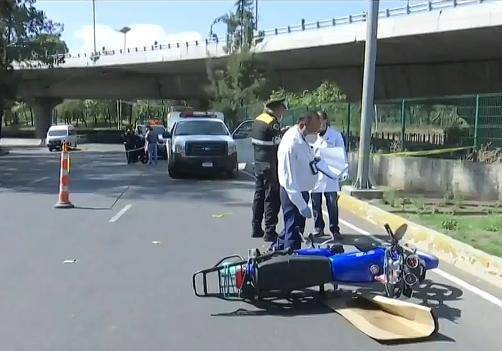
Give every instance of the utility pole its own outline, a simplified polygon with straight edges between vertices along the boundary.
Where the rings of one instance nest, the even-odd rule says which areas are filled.
[[[258,31],[258,0],[255,0],[255,30]]]
[[[96,28],[95,11],[95,0],[92,0],[93,4],[93,34],[94,52],[94,56],[95,56],[97,52],[96,49]]]
[[[370,7],[368,15],[366,19],[367,23],[367,30],[365,46],[365,54],[364,69],[362,103],[359,151],[358,168],[355,188],[359,190],[364,189],[371,189],[372,187],[369,177],[370,151],[371,126],[374,119],[374,99],[375,73],[377,46],[378,12],[379,6],[379,0],[370,0]]]
[[[241,0],[240,3],[240,15],[241,33],[241,51],[244,44],[244,29],[245,31],[244,24],[244,4],[245,0]]]

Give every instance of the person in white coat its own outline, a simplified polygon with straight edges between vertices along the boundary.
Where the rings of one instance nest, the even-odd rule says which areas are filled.
[[[284,229],[273,246],[277,249],[281,250],[290,248],[294,250],[301,248],[302,236],[305,225],[306,218],[312,218],[312,212],[308,205],[309,192],[313,189],[316,183],[317,176],[312,170],[310,164],[314,161],[315,157],[314,153],[306,138],[309,134],[315,134],[319,131],[320,125],[319,116],[314,112],[307,113],[307,115],[300,117],[297,124],[289,129],[284,135],[278,147],[278,178],[280,186],[280,194],[281,206],[284,219]]]
[[[314,188],[311,193],[314,222],[314,236],[320,236],[324,235],[325,222],[323,218],[322,203],[322,198],[324,194],[329,220],[329,229],[332,235],[335,240],[342,240],[339,227],[338,200],[338,194],[340,190],[339,180],[330,178],[320,172]],[[328,116],[326,112],[317,112],[320,118],[321,126],[320,131],[313,145],[314,150],[326,148],[342,147],[345,151],[345,145],[344,140],[340,132],[335,129],[334,127],[330,126]]]

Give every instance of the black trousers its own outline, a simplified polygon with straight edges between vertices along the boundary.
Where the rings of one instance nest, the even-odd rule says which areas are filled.
[[[329,229],[332,234],[336,232],[339,233],[339,225],[338,202],[338,197],[337,192],[327,192],[323,193],[311,193],[312,201],[313,212],[314,222],[314,228],[316,233],[322,233],[325,227],[325,223],[323,218],[322,205],[322,195],[324,194],[325,199],[329,217]]]
[[[278,215],[280,208],[280,203],[279,186],[276,167],[267,163],[262,163],[256,162],[255,167],[255,174],[256,178],[255,185],[255,191],[252,209],[253,213],[252,224],[252,233],[253,237],[259,237],[263,236],[262,224],[263,218],[265,221],[265,235],[275,237],[276,233],[276,226],[278,222]]]

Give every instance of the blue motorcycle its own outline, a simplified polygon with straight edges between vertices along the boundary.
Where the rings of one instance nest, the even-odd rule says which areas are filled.
[[[394,233],[387,224],[385,228],[390,238],[390,242],[383,244],[368,244],[354,243],[355,250],[346,253],[342,245],[331,245],[325,243],[316,247],[311,240],[309,248],[294,250],[283,250],[261,253],[256,249],[250,250],[247,260],[238,254],[223,258],[213,267],[196,272],[192,277],[193,289],[196,296],[212,296],[231,299],[255,300],[270,296],[284,296],[293,291],[319,286],[320,292],[324,293],[324,285],[328,283],[348,283],[362,284],[383,283],[387,297],[398,298],[402,295],[411,298],[414,287],[425,280],[427,270],[438,268],[438,259],[434,256],[400,245],[401,240],[406,232],[407,227],[404,223]]]

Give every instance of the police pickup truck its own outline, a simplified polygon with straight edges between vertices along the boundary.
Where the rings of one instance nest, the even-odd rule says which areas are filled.
[[[168,139],[168,173],[173,178],[179,177],[181,173],[210,172],[224,172],[230,177],[236,177],[238,172],[237,154],[236,145],[225,123],[213,113],[209,112],[182,112],[175,120],[171,120],[171,130],[167,133]]]

